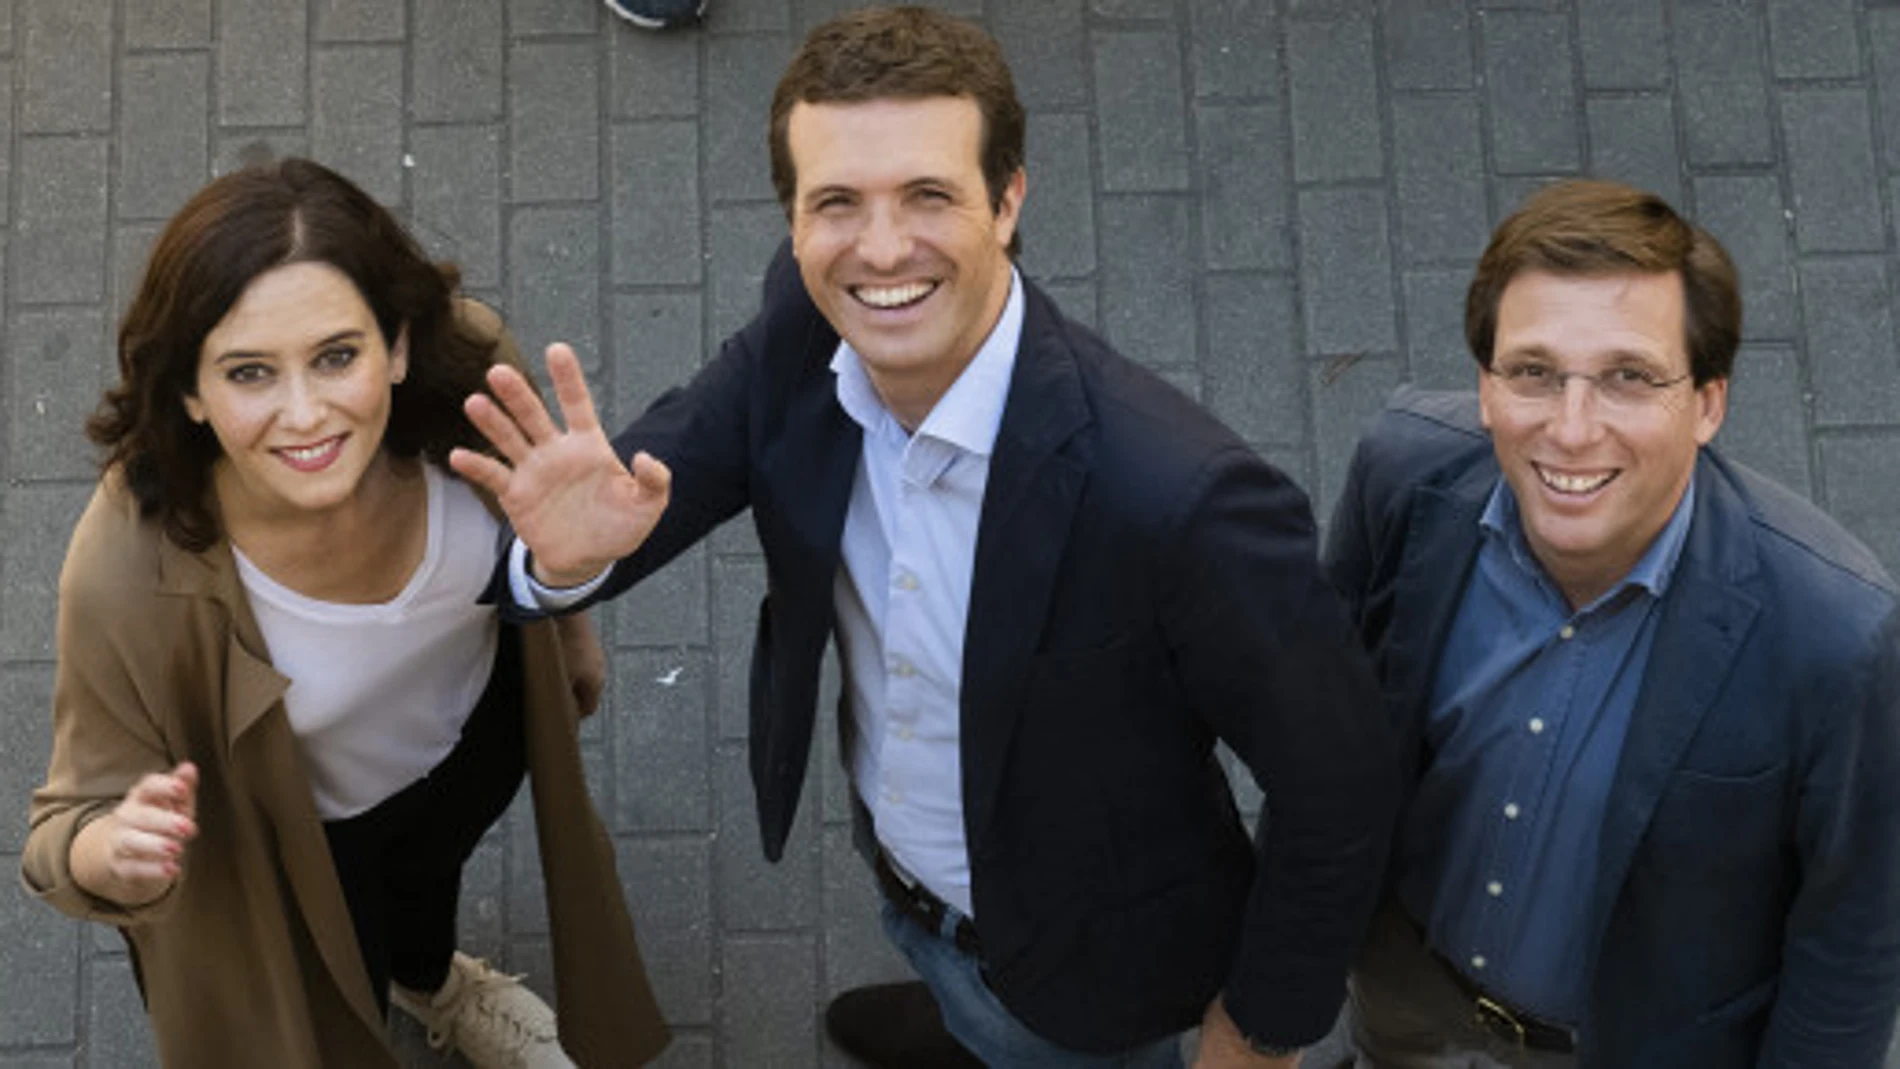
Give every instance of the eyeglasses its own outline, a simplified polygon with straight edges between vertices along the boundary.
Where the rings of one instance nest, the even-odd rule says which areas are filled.
[[[1659,401],[1670,388],[1690,379],[1692,371],[1666,380],[1645,369],[1636,367],[1615,367],[1596,372],[1564,372],[1536,362],[1502,364],[1486,370],[1514,396],[1526,402],[1547,403],[1559,400],[1565,393],[1569,379],[1581,379],[1593,385],[1599,399],[1609,405],[1621,408],[1637,408]]]

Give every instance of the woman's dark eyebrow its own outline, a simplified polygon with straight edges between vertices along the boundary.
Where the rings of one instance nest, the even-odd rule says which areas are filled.
[[[319,349],[340,341],[359,339],[363,337],[365,332],[359,329],[349,328],[323,338],[316,342],[313,348]],[[214,364],[221,364],[229,361],[255,359],[263,358],[266,354],[257,351],[240,349],[227,351],[214,358]]]

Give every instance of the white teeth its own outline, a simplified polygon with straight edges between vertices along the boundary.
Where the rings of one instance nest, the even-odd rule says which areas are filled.
[[[927,281],[898,286],[858,286],[853,291],[858,299],[876,308],[894,308],[917,301],[932,291],[936,285]]]
[[[298,448],[284,448],[279,451],[291,459],[300,462],[312,461],[319,458],[333,449],[336,443],[333,439],[313,446]]]
[[[1572,475],[1562,474],[1539,468],[1538,473],[1545,484],[1561,492],[1570,493],[1587,493],[1595,490],[1608,483],[1614,477],[1615,471],[1594,475]]]

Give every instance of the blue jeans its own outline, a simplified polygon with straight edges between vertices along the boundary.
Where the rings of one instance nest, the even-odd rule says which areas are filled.
[[[880,914],[887,937],[902,951],[936,998],[949,1032],[986,1065],[998,1069],[1183,1069],[1178,1035],[1117,1055],[1092,1055],[1063,1048],[1033,1032],[1006,1009],[983,980],[977,960],[956,948],[952,935],[962,915],[953,909],[947,911],[940,932],[928,932],[884,901]]]

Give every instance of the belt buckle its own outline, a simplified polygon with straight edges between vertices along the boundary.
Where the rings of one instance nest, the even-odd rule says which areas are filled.
[[[1503,1038],[1513,1040],[1521,1050],[1528,1048],[1526,1027],[1505,1006],[1483,994],[1477,994],[1474,999],[1475,1009],[1474,1017],[1476,1022]]]

